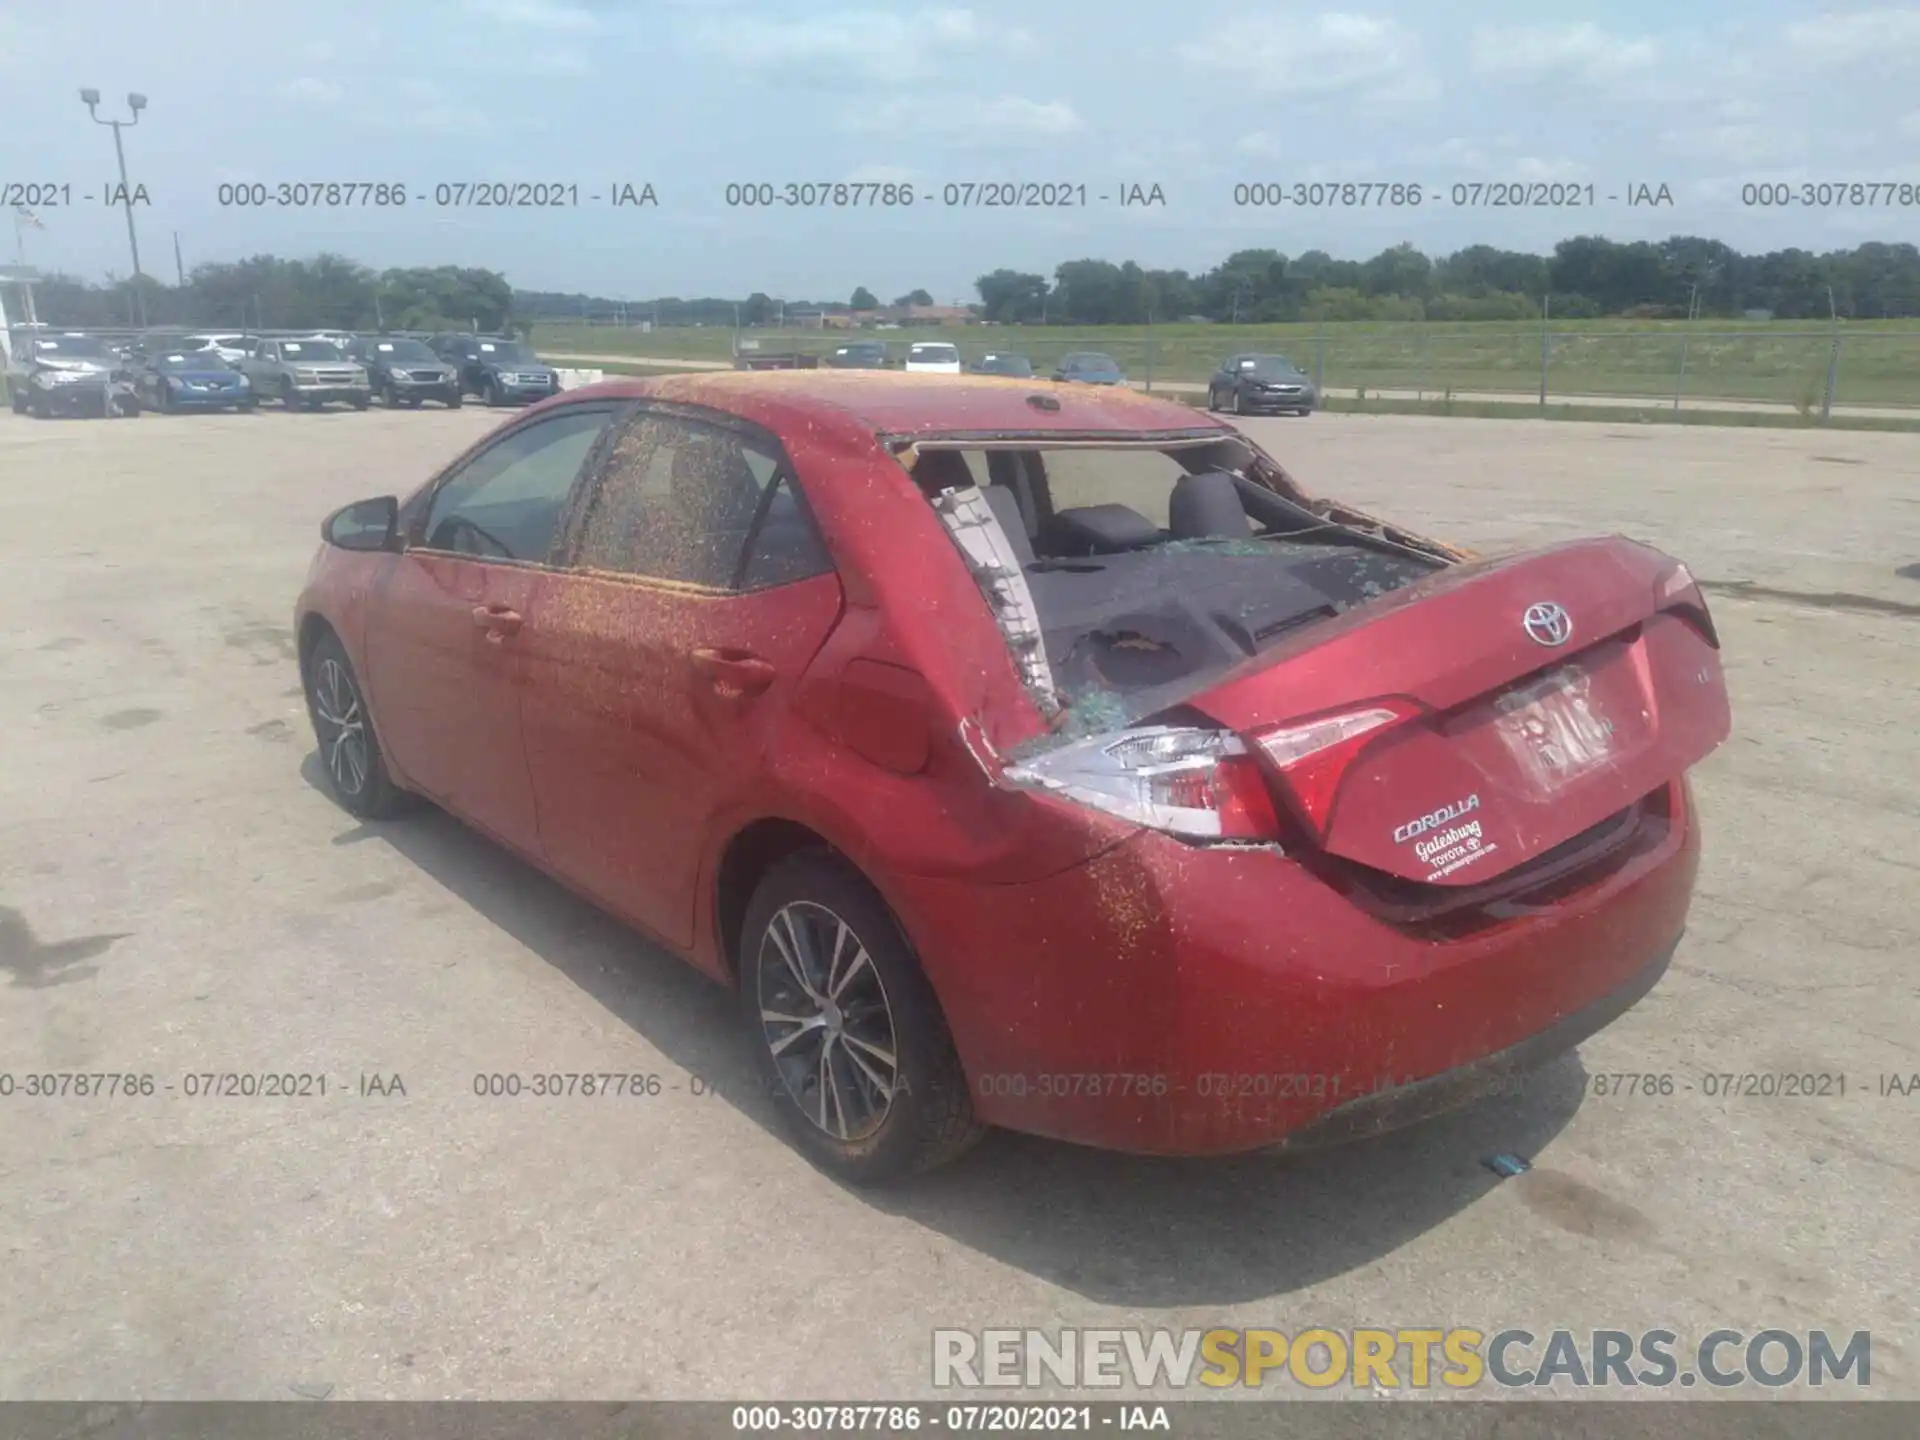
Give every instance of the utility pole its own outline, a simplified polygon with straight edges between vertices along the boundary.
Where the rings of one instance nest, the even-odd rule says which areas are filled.
[[[1688,316],[1688,329],[1683,332],[1683,340],[1673,408],[1675,412],[1679,412],[1686,373],[1691,325],[1695,318],[1698,295],[1698,286],[1697,282],[1691,286]]]
[[[120,178],[121,197],[123,201],[133,268],[133,284],[139,328],[145,328],[147,322],[144,301],[144,279],[139,256],[130,187],[128,183],[121,131],[124,126],[130,127],[138,123],[141,111],[147,106],[146,96],[132,92],[127,97],[132,116],[130,120],[102,120],[97,113],[100,96],[98,91],[91,88],[80,90],[80,96],[96,123],[110,126],[113,131]]]
[[[177,284],[183,290],[185,285],[184,269],[178,232],[176,229],[173,233],[173,242],[176,262]]]
[[[1550,360],[1550,294],[1542,294],[1541,365],[1539,395],[1539,406],[1543,412],[1547,406],[1548,384],[1548,371]]]

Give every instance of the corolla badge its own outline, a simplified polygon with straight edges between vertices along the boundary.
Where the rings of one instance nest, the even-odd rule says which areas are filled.
[[[1571,636],[1572,626],[1570,617],[1563,607],[1553,602],[1539,602],[1529,606],[1523,617],[1523,627],[1527,635],[1538,644],[1549,647],[1557,647],[1566,643]]]

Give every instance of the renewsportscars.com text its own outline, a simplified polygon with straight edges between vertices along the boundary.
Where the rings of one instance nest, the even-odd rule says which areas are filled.
[[[1315,1327],[1289,1334],[1275,1329],[1144,1330],[1098,1329],[943,1329],[933,1332],[933,1384],[940,1389],[1015,1389],[1055,1385],[1075,1389],[1299,1386],[1323,1390],[1342,1385],[1364,1390],[1534,1388],[1564,1383],[1577,1388],[1766,1387],[1842,1384],[1865,1389],[1871,1384],[1871,1332],[1838,1335],[1822,1330],[1717,1330],[1691,1341],[1670,1330],[1568,1330]]]

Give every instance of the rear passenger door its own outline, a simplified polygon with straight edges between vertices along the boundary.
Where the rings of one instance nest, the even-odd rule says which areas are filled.
[[[700,863],[717,817],[760,787],[768,747],[779,732],[793,686],[823,643],[841,611],[841,587],[782,450],[773,436],[704,412],[655,406],[630,419],[603,451],[569,528],[564,577],[556,580],[533,650],[524,713],[526,746],[546,853],[557,869],[611,907],[674,945],[687,947],[693,939]]]

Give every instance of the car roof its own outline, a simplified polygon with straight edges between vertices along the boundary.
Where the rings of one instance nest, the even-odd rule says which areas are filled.
[[[568,401],[598,398],[651,398],[708,407],[748,419],[780,434],[838,422],[870,434],[910,437],[985,433],[1136,436],[1180,432],[1186,434],[1230,433],[1230,427],[1189,406],[1118,387],[1092,390],[1044,381],[975,374],[937,378],[892,371],[831,370],[709,371],[654,377],[621,377],[566,393]],[[1036,394],[1056,401],[1058,409],[1028,403]]]

